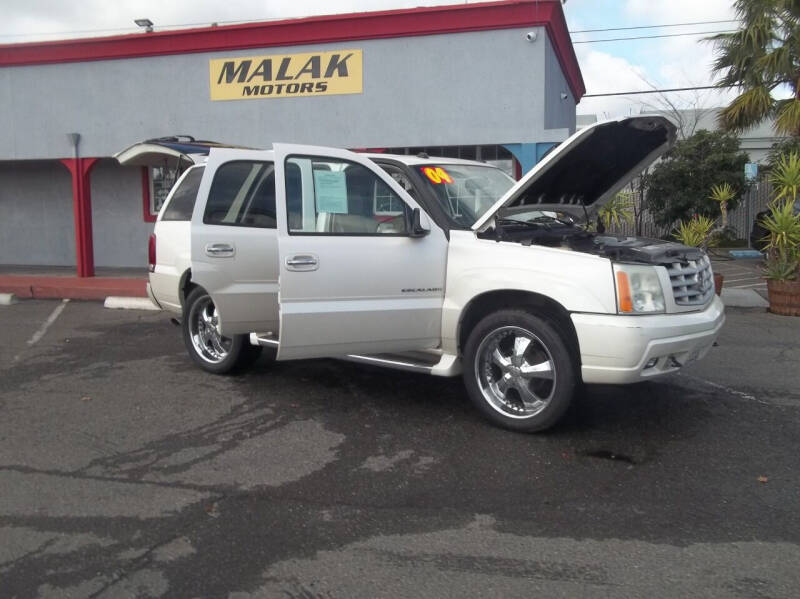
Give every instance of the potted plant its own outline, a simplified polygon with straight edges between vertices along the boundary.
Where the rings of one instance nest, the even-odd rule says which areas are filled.
[[[705,216],[700,215],[696,215],[688,221],[679,221],[673,232],[673,237],[685,245],[699,248],[706,250],[715,244],[716,240],[712,233],[715,224],[715,220]],[[715,291],[718,296],[721,293],[724,277],[720,274],[714,273],[714,277]]]
[[[766,239],[766,257],[764,273],[767,280],[769,303],[769,311],[780,315],[800,316],[800,214],[794,213],[794,197],[790,196],[781,202],[773,203],[768,214],[759,222],[768,233]]]

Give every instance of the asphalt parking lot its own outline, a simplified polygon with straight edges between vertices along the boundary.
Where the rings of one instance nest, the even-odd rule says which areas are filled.
[[[724,275],[724,287],[730,289],[751,289],[767,299],[767,285],[763,275],[763,260],[759,258],[733,259],[724,256],[725,252],[720,257],[712,256],[714,273]]]
[[[459,381],[381,370],[330,360],[257,364],[248,374],[218,378],[195,369],[183,350],[177,330],[162,313],[106,310],[97,303],[29,300],[0,310],[0,562],[0,597],[281,597],[302,598],[495,596],[500,597],[797,597],[800,592],[800,319],[732,309],[718,346],[707,359],[661,381],[626,387],[589,387],[561,427],[544,435],[519,435],[489,427],[467,403]]]

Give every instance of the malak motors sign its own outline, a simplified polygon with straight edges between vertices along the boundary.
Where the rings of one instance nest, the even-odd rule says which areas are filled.
[[[339,50],[335,51],[301,54],[257,56],[251,57],[213,59],[209,61],[210,79],[210,97],[212,101],[347,94],[359,94],[363,91],[362,50]]]

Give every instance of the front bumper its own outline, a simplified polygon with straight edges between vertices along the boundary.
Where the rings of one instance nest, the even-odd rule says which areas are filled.
[[[724,305],[716,295],[711,303],[701,312],[639,316],[606,315],[574,313],[572,317],[580,347],[583,382],[588,383],[623,384],[637,382],[679,370],[683,365],[704,357],[714,343],[725,320]]]

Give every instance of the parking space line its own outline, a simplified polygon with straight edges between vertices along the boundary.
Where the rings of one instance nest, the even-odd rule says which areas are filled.
[[[745,277],[741,278],[728,279],[727,278],[725,282],[729,283],[734,282],[740,282],[754,280],[760,280],[760,277],[754,275],[754,276]]]
[[[42,325],[27,342],[27,346],[33,346],[43,337],[49,328],[56,320],[63,311],[70,300],[68,299],[63,299],[61,303],[55,308]]]
[[[766,282],[762,281],[763,282],[752,284],[742,285],[734,286],[737,288],[745,288],[762,286],[766,286]]]
[[[764,405],[770,405],[770,403],[760,399],[755,396],[721,384],[696,376],[683,373],[678,373],[678,375],[683,377],[701,382],[711,387],[728,393],[732,395]]]

